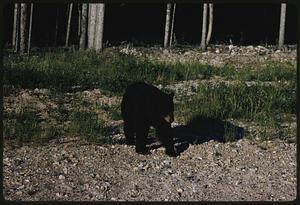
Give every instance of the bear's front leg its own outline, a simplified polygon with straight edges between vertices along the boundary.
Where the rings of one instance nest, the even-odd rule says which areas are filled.
[[[156,131],[158,136],[160,140],[163,144],[165,148],[165,153],[170,156],[174,157],[178,156],[174,148],[173,133],[172,131],[171,124],[164,120],[165,119],[159,119],[155,125]]]
[[[136,132],[136,148],[135,148],[137,153],[144,154],[148,154],[150,153],[148,149],[146,147],[146,139],[148,135],[150,127],[150,125],[149,124],[145,122],[139,121],[138,123],[137,121]]]

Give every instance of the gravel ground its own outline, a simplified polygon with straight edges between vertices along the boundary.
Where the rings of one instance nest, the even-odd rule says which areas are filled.
[[[208,46],[207,51],[202,53],[199,48],[173,49],[164,49],[160,47],[155,48],[144,48],[132,47],[128,45],[123,47],[109,48],[113,50],[118,50],[123,53],[133,55],[138,57],[141,56],[146,56],[148,59],[158,61],[170,63],[175,63],[179,62],[184,63],[198,62],[198,63],[210,65],[216,67],[221,67],[229,65],[235,68],[243,68],[244,66],[248,67],[255,69],[263,65],[269,61],[277,62],[283,64],[287,63],[291,63],[296,67],[296,56],[297,58],[296,46],[289,46],[282,50],[277,50],[277,48],[273,46],[245,46],[223,45],[218,45]]]
[[[144,200],[149,201],[233,201],[240,200],[253,201],[257,200],[278,201],[294,200],[296,196],[296,144],[283,142],[278,140],[261,142],[253,140],[242,139],[238,141],[223,143],[212,141],[197,145],[191,145],[177,158],[168,157],[164,153],[164,148],[153,149],[150,155],[140,155],[134,152],[134,147],[119,144],[106,146],[92,145],[77,141],[71,141],[63,143],[36,147],[27,146],[11,149],[4,149],[4,196],[6,200],[20,200],[24,201],[47,200],[62,200],[139,201]]]

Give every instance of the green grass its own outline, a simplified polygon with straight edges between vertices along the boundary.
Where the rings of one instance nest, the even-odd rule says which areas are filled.
[[[122,120],[121,112],[120,110],[120,106],[118,105],[113,105],[111,106],[102,106],[101,108],[108,113],[108,114],[112,120]]]
[[[108,134],[109,130],[107,126],[106,128],[104,122],[100,119],[99,118],[97,114],[93,112],[79,111],[75,111],[71,113],[70,118],[70,126],[68,131],[70,134],[77,135],[83,137],[88,141],[90,142],[105,143],[111,143],[111,139],[107,137],[104,137]]]
[[[247,118],[253,120],[258,120],[265,117],[269,117],[281,113],[296,113],[296,84],[277,86],[267,86],[260,84],[249,86],[243,83],[232,85],[227,85],[222,83],[212,87],[207,85],[199,84],[198,90],[197,94],[191,97],[183,97],[177,107],[177,116],[184,116],[185,121],[192,117],[195,113],[202,116],[222,119],[231,118]]]
[[[4,121],[3,119],[4,128],[3,133],[4,139],[14,141],[19,145],[30,143],[46,143],[50,140],[58,138],[64,135],[64,128],[63,123],[51,120],[50,121],[46,121],[42,119],[37,111],[32,109],[26,109],[19,113],[14,113],[8,116],[4,115]]]
[[[22,143],[23,142],[28,142],[32,141],[35,137],[40,135],[41,129],[39,119],[36,112],[32,110],[26,110],[18,114],[15,114],[9,117],[9,119],[5,118],[7,116],[4,116],[4,128],[3,133],[6,138],[7,139],[12,140],[10,139],[15,139],[18,144]]]
[[[30,111],[26,111],[17,115],[12,115],[5,119],[4,120],[4,130],[3,134],[5,139],[14,141],[20,145],[30,143],[46,143],[50,140],[60,138],[64,136],[78,136],[84,139],[89,142],[100,143],[112,143],[112,140],[108,136],[110,131],[109,127],[105,126],[104,122],[99,119],[97,114],[92,112],[76,111],[69,112],[70,116],[65,119],[67,121],[62,121],[58,118],[53,118],[49,121],[42,121],[39,116],[38,113]]]
[[[174,70],[163,64],[153,63],[146,59],[138,60],[132,56],[119,53],[109,54],[101,54],[99,55],[91,51],[89,52],[82,52],[63,54],[47,54],[40,56],[23,57],[4,60],[4,84],[10,84],[28,88],[43,87],[60,89],[61,90],[70,90],[74,86],[81,86],[82,89],[99,88],[113,92],[122,92],[128,83],[135,81],[146,81],[150,83],[159,83],[170,82],[174,80],[183,80],[181,72],[177,69]]]
[[[272,61],[263,65],[261,69],[251,70],[244,69],[242,73],[237,77],[239,79],[251,81],[278,81],[291,80],[295,82],[296,82],[296,67],[294,67],[290,64],[284,66],[280,64],[277,63],[279,62],[273,62]]]
[[[32,108],[25,108],[21,113],[4,113],[4,139],[15,140],[19,143],[23,143],[35,141],[42,142],[68,135],[78,135],[91,142],[112,143],[111,138],[112,128],[106,126],[104,122],[94,108],[103,109],[110,120],[121,120],[119,104],[108,106],[104,105],[94,105],[76,94],[71,97],[65,97],[65,92],[75,92],[73,87],[77,86],[76,91],[96,88],[100,88],[101,92],[113,96],[122,94],[129,83],[136,81],[145,81],[151,84],[161,84],[166,85],[179,81],[197,79],[210,79],[218,76],[228,80],[239,80],[237,84],[218,83],[214,86],[207,84],[199,84],[193,96],[187,96],[184,92],[183,96],[177,96],[179,103],[175,105],[175,117],[183,123],[187,123],[196,116],[208,117],[218,119],[243,119],[258,123],[262,128],[261,136],[270,136],[267,129],[277,129],[281,120],[277,116],[286,115],[296,115],[296,68],[287,63],[283,65],[267,60],[261,67],[254,70],[249,68],[238,69],[228,65],[220,68],[196,63],[178,63],[170,64],[152,61],[144,57],[137,57],[120,53],[104,52],[100,54],[91,51],[64,53],[47,53],[36,56],[10,57],[4,57],[4,71],[3,75],[4,85],[11,85],[21,88],[50,88],[51,92],[49,96],[58,106],[49,111],[50,120],[43,120],[37,111]],[[294,134],[288,128],[278,134],[279,138],[285,139],[285,132],[290,136]],[[256,85],[248,86],[243,81],[255,81]],[[261,82],[271,81],[276,84],[268,86]],[[229,139],[232,131],[227,129]],[[278,81],[290,81],[287,84]]]
[[[57,106],[47,108],[48,116],[46,118],[41,115],[41,111],[38,110],[34,103],[26,105],[17,105],[23,107],[21,111],[14,110],[10,113],[4,112],[4,121],[3,119],[4,129],[3,134],[5,140],[12,141],[19,145],[31,143],[46,143],[51,140],[69,136],[77,136],[89,142],[98,143],[113,143],[113,142],[110,136],[114,131],[110,126],[107,126],[105,122],[97,112],[97,109],[103,109],[112,119],[116,118],[120,118],[119,110],[117,105],[112,105],[112,107],[106,106],[102,106],[95,104],[83,100],[81,95],[73,94],[70,96],[65,96],[65,93],[53,90],[49,93],[47,101]],[[39,99],[42,103],[46,104],[43,99]]]
[[[23,88],[52,88],[59,89],[64,91],[71,90],[73,86],[80,86],[80,89],[100,88],[107,91],[115,93],[122,93],[128,84],[135,81],[145,81],[152,84],[169,84],[178,81],[194,79],[208,79],[214,76],[220,76],[226,79],[266,81],[289,80],[296,80],[295,69],[292,65],[286,66],[279,65],[274,62],[269,62],[261,68],[256,70],[244,69],[238,69],[228,66],[221,68],[214,67],[197,63],[181,63],[169,64],[151,61],[144,57],[137,58],[133,56],[120,53],[112,53],[106,52],[99,54],[92,51],[84,51],[86,52],[63,53],[48,53],[37,56],[28,56],[8,58],[4,58],[4,84],[19,86]]]

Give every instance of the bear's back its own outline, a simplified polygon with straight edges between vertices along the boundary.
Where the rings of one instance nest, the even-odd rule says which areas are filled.
[[[126,95],[130,98],[133,98],[138,101],[143,101],[147,102],[152,103],[160,102],[163,98],[168,97],[166,96],[168,95],[161,91],[157,88],[155,86],[149,85],[143,82],[136,82],[138,83],[134,83],[128,86],[125,93],[125,97]]]
[[[123,107],[128,107],[124,105],[125,104],[129,105],[127,106],[133,108],[133,110],[137,110],[137,112],[145,113],[145,112],[152,116],[156,118],[159,117],[165,116],[172,112],[173,112],[174,108],[173,99],[173,95],[171,95],[167,94],[160,90],[156,87],[151,85],[149,85],[143,82],[138,82],[132,84],[128,86],[124,95],[122,105],[123,103]]]

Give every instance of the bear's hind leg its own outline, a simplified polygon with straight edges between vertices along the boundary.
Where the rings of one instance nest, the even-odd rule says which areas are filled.
[[[124,121],[124,132],[126,140],[126,144],[129,145],[134,145],[135,143],[134,137],[135,131],[135,127],[133,123],[134,122]]]

